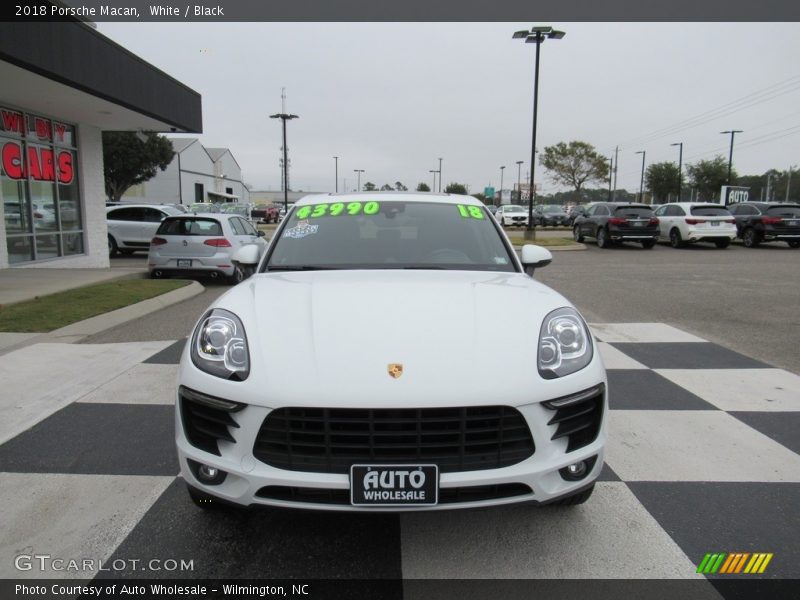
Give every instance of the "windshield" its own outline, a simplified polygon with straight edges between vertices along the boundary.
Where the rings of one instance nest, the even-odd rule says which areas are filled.
[[[544,212],[548,213],[563,212],[563,210],[561,206],[553,205],[548,205],[544,206]]]
[[[714,216],[729,217],[733,215],[725,208],[718,206],[694,206],[690,211],[693,216]]]
[[[215,219],[199,217],[193,218],[182,218],[168,218],[163,221],[157,231],[157,235],[203,236],[219,236],[223,235],[221,224]]]
[[[645,207],[627,206],[620,207],[617,207],[614,212],[615,216],[619,217],[634,218],[649,218],[653,216],[653,211],[649,208]]]
[[[292,270],[324,268],[350,269],[446,269],[514,272],[515,265],[503,240],[484,208],[475,206],[422,202],[380,201],[351,201],[301,206],[293,211],[279,237],[273,240],[266,266],[266,270]]]
[[[800,217],[800,206],[792,205],[788,205],[784,206],[773,206],[767,209],[767,215],[774,216],[794,218]]]
[[[504,212],[527,212],[523,208],[523,207],[516,205],[508,205],[503,208]]]

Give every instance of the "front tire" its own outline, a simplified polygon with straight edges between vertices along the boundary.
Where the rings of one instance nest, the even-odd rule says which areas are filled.
[[[109,257],[113,257],[119,252],[119,248],[113,236],[108,235],[108,247]]]
[[[584,241],[584,237],[583,236],[580,232],[580,227],[576,225],[573,229],[573,235],[574,241],[578,243],[582,243]]]
[[[669,236],[670,238],[670,245],[674,248],[680,248],[684,246],[684,242],[683,241],[680,233],[677,228],[673,228],[670,232]]]
[[[577,493],[555,501],[549,504],[551,506],[562,507],[579,505],[585,503],[593,493],[594,487],[594,483],[590,487]]]
[[[610,245],[610,241],[608,238],[608,234],[604,228],[599,228],[596,235],[597,242],[597,246],[602,249],[607,249]]]
[[[745,230],[743,234],[743,240],[745,248],[754,248],[758,246],[760,242],[757,232],[751,227]]]
[[[714,242],[716,247],[719,249],[723,249],[728,248],[730,244],[730,240],[729,239],[726,239],[722,240],[718,240]]]
[[[239,263],[235,263],[234,272],[229,278],[230,283],[234,285],[241,283],[250,277],[254,272],[254,267],[251,265],[243,265]]]

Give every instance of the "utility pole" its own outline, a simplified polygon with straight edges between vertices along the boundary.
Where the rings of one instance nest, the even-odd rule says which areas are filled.
[[[771,173],[768,173],[767,180],[766,192],[766,196],[765,200],[768,202],[770,201],[770,197],[771,177]]]
[[[790,185],[792,173],[792,166],[790,166],[788,171],[787,180],[785,199],[785,202],[789,202]]]
[[[335,193],[338,193],[338,156],[334,156],[335,162]]]
[[[615,199],[617,187],[618,158],[619,146],[616,146],[615,150],[614,167],[614,184],[612,196],[612,201],[616,200]]]
[[[614,163],[613,158],[609,157],[609,180],[608,201],[611,202],[612,200],[612,176],[614,168]]]
[[[288,170],[288,162],[286,134],[286,121],[289,120],[299,118],[297,115],[286,113],[285,108],[285,88],[282,88],[282,112],[278,114],[270,115],[270,118],[281,119],[283,132],[283,177],[284,199],[284,209],[288,211],[288,191],[289,187]]]
[[[722,134],[730,134],[731,137],[730,142],[730,146],[728,167],[727,174],[726,185],[731,185],[732,159],[733,150],[734,142],[734,137],[736,133],[742,133],[742,130],[727,130],[719,133]]]
[[[438,172],[439,176],[439,186],[438,190],[440,194],[442,190],[442,188],[441,190],[442,184],[442,174],[441,176],[442,164],[443,158],[439,157],[441,158],[438,158],[439,162],[439,168]]]

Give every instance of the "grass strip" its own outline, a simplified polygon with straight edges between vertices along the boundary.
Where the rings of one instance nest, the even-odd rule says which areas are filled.
[[[188,285],[191,281],[177,280],[127,279],[78,288],[0,307],[0,332],[48,332],[85,319],[121,308],[149,299]]]

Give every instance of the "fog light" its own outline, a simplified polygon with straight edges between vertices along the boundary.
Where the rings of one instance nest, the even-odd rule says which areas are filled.
[[[200,463],[191,459],[187,459],[187,462],[192,473],[200,483],[211,486],[214,485],[218,485],[225,481],[227,474],[226,472],[214,467]]]
[[[569,465],[559,470],[559,473],[564,480],[569,481],[578,481],[584,479],[592,470],[598,457],[594,456],[589,458]]]
[[[205,465],[201,465],[198,471],[199,478],[203,480],[213,480],[217,477],[219,472],[216,468]],[[570,465],[569,469],[570,468],[575,465]]]

